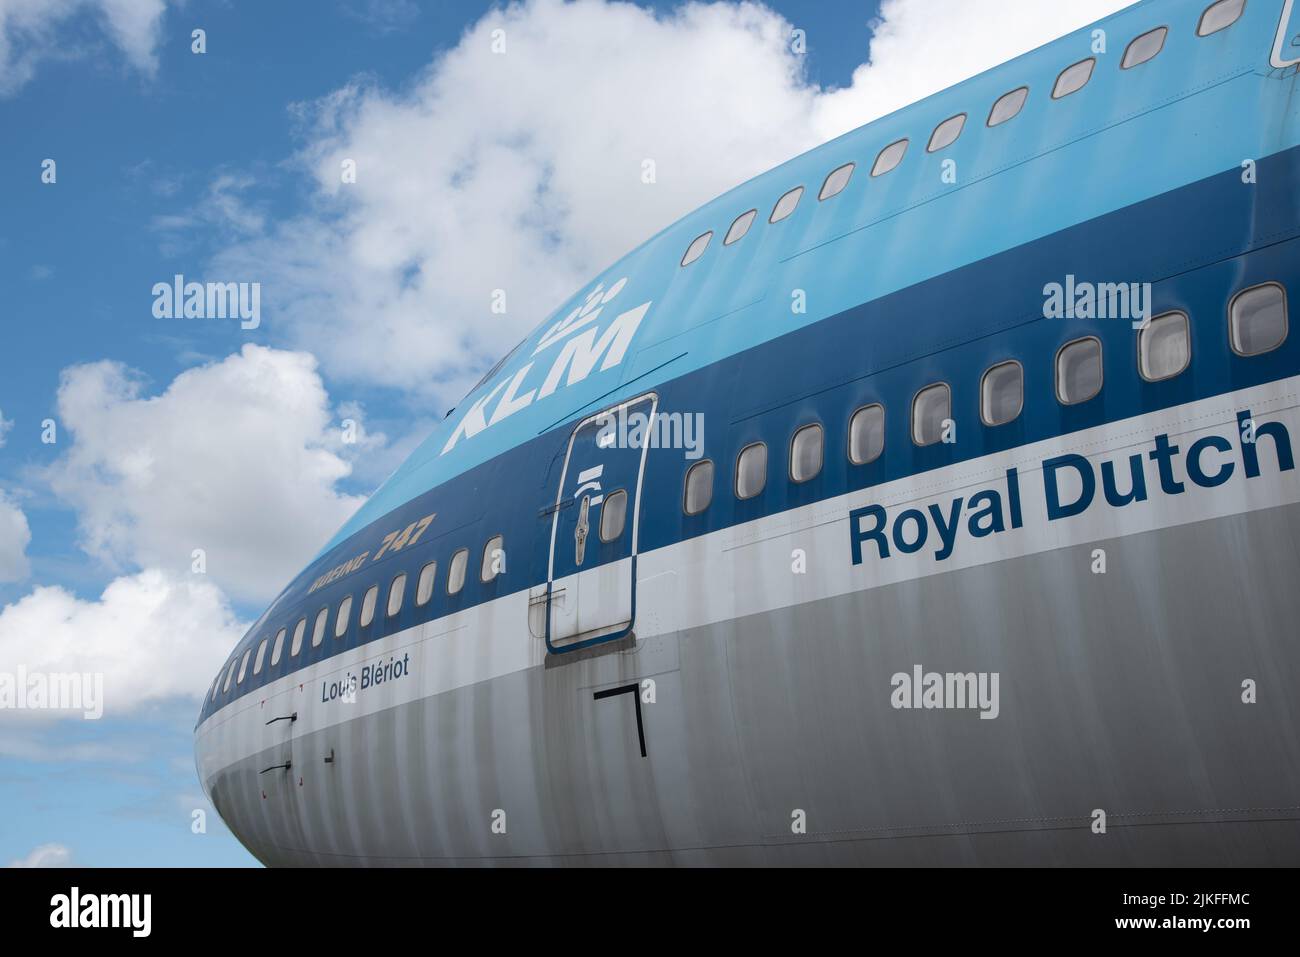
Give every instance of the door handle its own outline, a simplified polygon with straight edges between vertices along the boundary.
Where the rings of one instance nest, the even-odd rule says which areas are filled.
[[[579,566],[583,563],[585,552],[585,544],[589,531],[590,495],[584,495],[580,503],[579,513],[575,527],[575,564]]]

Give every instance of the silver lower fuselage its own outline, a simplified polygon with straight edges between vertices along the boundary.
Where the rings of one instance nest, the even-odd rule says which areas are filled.
[[[269,865],[1061,865],[1294,865],[1300,862],[1300,666],[1300,482],[1260,443],[1261,475],[1112,509],[1103,504],[1067,521],[1044,520],[1041,460],[1072,450],[1094,462],[1126,455],[1157,433],[1173,434],[1184,449],[1200,434],[1232,435],[1242,407],[1300,433],[1293,379],[1025,447],[705,536],[638,557],[636,622],[630,637],[569,655],[550,654],[529,623],[529,590],[411,629],[305,669],[208,717],[198,730],[199,775],[218,810],[250,852]],[[866,502],[919,505],[996,483],[1012,463],[1021,468],[1024,527],[984,539],[962,540],[948,564],[927,553],[850,563],[846,514]],[[998,674],[996,718],[972,707],[900,708],[892,681],[919,666],[926,671]],[[393,661],[385,680],[331,701],[329,689],[365,668]]]

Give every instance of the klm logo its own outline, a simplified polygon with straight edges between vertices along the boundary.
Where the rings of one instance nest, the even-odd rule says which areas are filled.
[[[464,414],[442,449],[442,455],[451,450],[463,438],[470,438],[561,388],[579,383],[595,371],[604,371],[618,366],[623,360],[634,336],[652,303],[648,301],[618,314],[606,325],[599,321],[613,309],[607,308],[628,282],[625,276],[606,289],[599,283],[570,314],[550,327],[540,339],[529,360],[509,378],[503,378],[487,394],[476,400]],[[553,351],[549,364],[542,354]]]

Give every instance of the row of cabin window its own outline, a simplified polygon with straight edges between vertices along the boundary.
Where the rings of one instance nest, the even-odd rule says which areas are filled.
[[[503,569],[497,558],[503,553],[504,541],[502,534],[488,539],[483,551],[480,580],[485,583],[492,581]],[[460,548],[451,557],[446,591],[450,595],[458,594],[465,585],[469,548]],[[427,563],[422,567],[417,580],[415,603],[416,607],[427,605],[433,594],[437,565],[436,560]],[[385,609],[388,618],[398,615],[404,604],[407,574],[402,570],[389,583]],[[240,659],[232,660],[221,688],[222,693],[229,692],[233,678],[235,685],[243,684],[253,651],[250,647]],[[374,621],[380,585],[374,583],[364,594],[360,616],[360,627],[367,627]],[[335,615],[334,635],[336,639],[344,637],[349,626],[353,596],[348,594],[340,602]],[[311,646],[318,647],[325,637],[329,608],[325,606],[316,613],[312,631]],[[307,618],[303,617],[295,624],[289,656],[294,657],[300,653],[306,632]],[[278,631],[271,646],[270,667],[279,664],[288,629],[284,627]],[[253,665],[253,675],[259,674],[263,667],[270,638],[263,638],[258,646]],[[213,687],[214,698],[221,678],[219,672]]]
[[[1128,46],[1121,62],[1121,70],[1128,70],[1154,59],[1162,50],[1169,30],[1163,26],[1136,37]],[[1236,22],[1244,10],[1245,0],[1219,0],[1203,12],[1196,34],[1203,37],[1221,31]],[[1096,64],[1096,58],[1088,58],[1067,68],[1059,75],[1053,88],[1052,99],[1061,99],[1082,89],[1090,80]],[[1021,112],[1029,94],[1029,87],[1023,86],[1001,96],[992,106],[986,125],[991,128],[1011,120]],[[942,122],[933,131],[927,146],[927,153],[934,153],[955,143],[964,129],[968,114],[961,113]],[[910,140],[905,138],[887,146],[878,155],[871,171],[872,178],[884,175],[900,165],[906,153]],[[834,169],[826,178],[818,196],[819,202],[831,198],[846,189],[856,164],[851,162]],[[784,194],[774,206],[767,222],[774,224],[790,216],[795,210],[804,192],[804,186],[797,186]],[[757,214],[757,209],[751,209],[735,219],[724,237],[723,246],[729,246],[737,242],[747,234]],[[680,266],[688,266],[704,254],[713,236],[711,229],[695,238],[684,253]]]
[[[1252,357],[1274,350],[1285,341],[1288,330],[1288,314],[1285,290],[1274,282],[1241,290],[1229,305],[1230,342],[1235,353]],[[1191,350],[1189,320],[1186,314],[1177,310],[1153,318],[1138,334],[1139,373],[1145,381],[1156,382],[1174,378],[1190,366]],[[1098,338],[1090,336],[1067,342],[1058,350],[1055,361],[1055,393],[1061,405],[1077,405],[1098,395],[1103,383],[1102,348]],[[980,411],[983,424],[994,428],[1017,419],[1023,408],[1023,369],[1019,361],[1009,360],[992,365],[980,379]],[[937,383],[921,389],[913,398],[911,432],[915,446],[933,445],[942,439],[944,421],[951,419],[951,389],[946,383]],[[878,403],[859,408],[850,419],[848,458],[853,465],[864,465],[877,459],[884,450],[884,407]],[[789,479],[796,483],[809,481],[822,472],[825,435],[821,424],[800,426],[792,437],[789,455]],[[767,444],[758,441],[743,448],[738,455],[735,476],[735,496],[741,500],[758,496],[765,487],[767,475]],[[702,513],[711,503],[713,487],[713,462],[706,460],[694,464],[685,476],[683,506],[687,516]]]

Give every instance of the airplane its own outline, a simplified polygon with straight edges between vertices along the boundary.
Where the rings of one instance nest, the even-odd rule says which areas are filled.
[[[1300,607],[1299,338],[1289,337],[1289,301],[1300,292],[1300,20],[1292,0],[1146,0],[793,158],[693,211],[608,267],[500,360],[282,592],[236,646],[206,692],[194,734],[198,778],[223,821],[258,860],[270,866],[1294,865],[1300,862]]]

